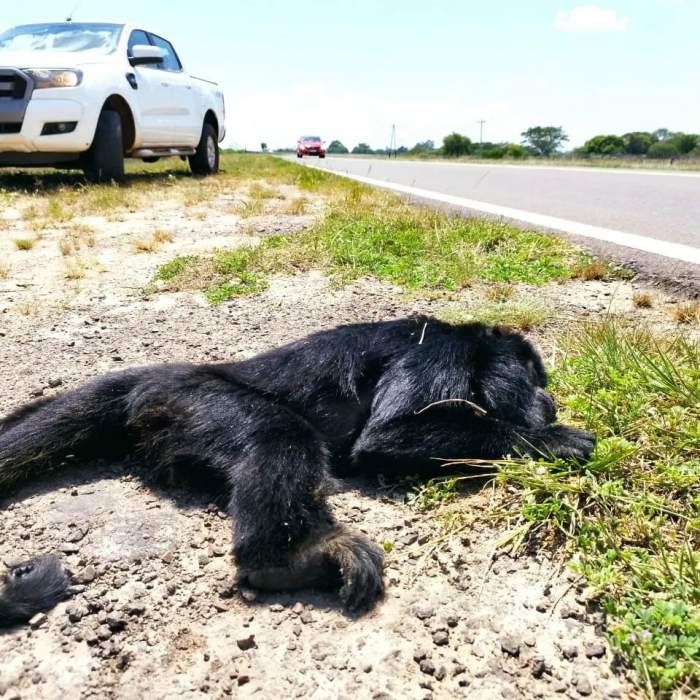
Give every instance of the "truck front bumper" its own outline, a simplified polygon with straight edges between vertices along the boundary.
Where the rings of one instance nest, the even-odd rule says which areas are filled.
[[[68,90],[76,96],[75,90],[66,88],[34,90],[31,80],[23,73],[14,69],[0,69],[0,153],[6,156],[1,160],[6,161],[10,153],[70,153],[75,154],[88,150],[94,137],[95,119],[87,118],[81,101],[61,96]],[[69,133],[61,133],[60,125],[68,125]],[[49,133],[44,133],[48,125],[58,125],[54,128],[49,127]]]

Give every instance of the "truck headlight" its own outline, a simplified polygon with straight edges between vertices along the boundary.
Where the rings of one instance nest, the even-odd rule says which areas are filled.
[[[58,69],[35,69],[27,68],[22,71],[31,77],[34,82],[34,89],[68,87],[76,87],[81,83],[83,75],[80,70]]]

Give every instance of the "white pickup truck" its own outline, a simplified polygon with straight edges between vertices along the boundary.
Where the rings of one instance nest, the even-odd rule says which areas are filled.
[[[124,177],[124,158],[129,157],[151,162],[170,156],[188,157],[192,172],[201,176],[217,172],[219,164],[219,144],[225,136],[225,111],[223,94],[217,84],[187,75],[172,44],[156,34],[125,24],[65,22],[17,26],[0,34],[0,166],[81,168],[92,182],[121,181]]]

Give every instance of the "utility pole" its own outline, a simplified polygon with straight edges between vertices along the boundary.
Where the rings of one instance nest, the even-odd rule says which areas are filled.
[[[481,146],[483,143],[483,131],[484,125],[486,120],[481,119],[477,122],[480,126],[480,140],[479,142]]]
[[[389,149],[389,157],[391,157],[392,151],[395,158],[397,157],[397,153],[396,130],[395,124],[392,124],[392,130]]]

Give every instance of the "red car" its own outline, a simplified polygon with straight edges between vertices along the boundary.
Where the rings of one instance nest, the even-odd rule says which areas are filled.
[[[318,136],[302,136],[297,143],[297,157],[301,158],[305,155],[315,155],[321,158],[325,158],[326,154],[325,145]]]

